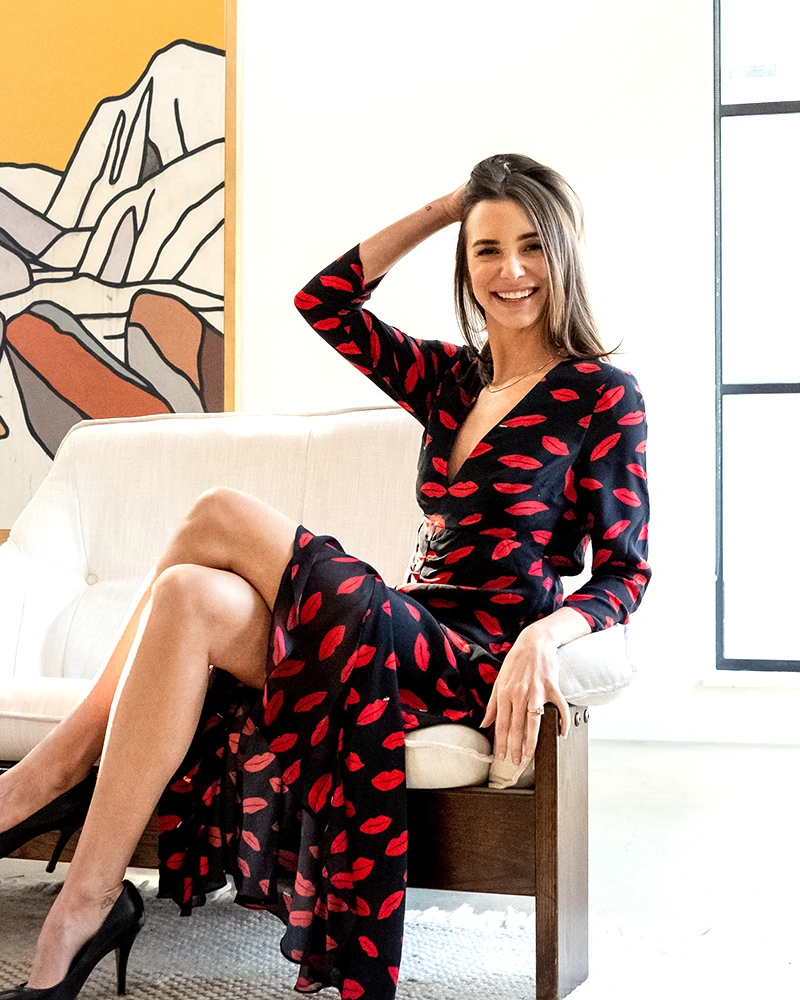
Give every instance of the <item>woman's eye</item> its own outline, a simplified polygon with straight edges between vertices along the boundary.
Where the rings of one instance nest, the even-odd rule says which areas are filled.
[[[480,256],[497,252],[496,248],[490,247],[485,247],[477,250],[477,256]]]
[[[541,251],[542,247],[540,243],[531,243],[525,247],[525,251]]]

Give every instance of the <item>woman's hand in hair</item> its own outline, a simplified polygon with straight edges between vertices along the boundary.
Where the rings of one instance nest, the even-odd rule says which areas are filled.
[[[468,182],[465,182],[454,191],[442,199],[443,207],[446,215],[450,222],[461,222],[463,213],[463,197]]]

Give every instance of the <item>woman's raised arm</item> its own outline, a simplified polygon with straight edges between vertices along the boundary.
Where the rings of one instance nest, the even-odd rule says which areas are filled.
[[[437,199],[380,231],[359,244],[365,285],[384,275],[394,264],[432,234],[461,219],[461,197],[467,184],[463,184],[455,191]]]
[[[435,396],[445,374],[456,365],[466,349],[448,341],[415,338],[384,322],[364,307],[385,273],[393,264],[427,237],[460,217],[460,196],[462,187],[388,227],[339,257],[308,282],[295,297],[295,305],[311,328],[358,370],[426,426],[430,417]]]

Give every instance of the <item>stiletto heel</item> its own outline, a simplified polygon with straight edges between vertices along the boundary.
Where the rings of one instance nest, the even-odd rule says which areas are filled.
[[[0,992],[0,1000],[75,1000],[93,969],[109,952],[116,951],[118,992],[122,996],[125,992],[128,957],[135,939],[144,924],[144,908],[141,896],[130,881],[123,880],[122,891],[97,933],[86,942],[72,960],[65,978],[50,988],[29,988],[23,983],[14,988]]]
[[[117,993],[121,996],[126,994],[126,976],[129,954],[135,940],[144,922],[142,918],[141,923],[137,924],[128,935],[127,937],[121,940],[115,951],[117,974]]]
[[[54,872],[56,864],[63,850],[79,826],[70,826],[63,829],[56,845],[52,856],[45,870],[48,872]]]
[[[56,798],[29,817],[8,830],[0,832],[0,858],[6,857],[29,841],[42,834],[57,830],[61,831],[58,842],[46,870],[52,872],[60,855],[73,833],[82,826],[89,808],[96,782],[96,773],[92,770],[83,780]]]

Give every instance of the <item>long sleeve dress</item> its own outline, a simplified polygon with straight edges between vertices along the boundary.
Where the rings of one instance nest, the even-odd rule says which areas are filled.
[[[548,372],[476,446],[452,478],[447,464],[457,431],[482,388],[476,360],[467,347],[407,336],[363,307],[382,278],[364,285],[358,245],[321,272],[294,298],[297,308],[318,335],[422,424],[415,496],[423,515],[403,583],[389,587],[374,567],[343,549],[337,539],[300,525],[274,602],[264,693],[248,688],[223,671],[214,671],[194,741],[159,802],[159,896],[174,898],[186,915],[233,874],[237,904],[270,911],[286,924],[280,950],[299,967],[295,991],[309,994],[334,985],[345,999],[394,1000],[401,958],[408,863],[404,732],[449,721],[478,728],[503,659],[524,627],[565,605],[574,608],[595,631],[626,621],[638,606],[651,575],[647,559],[648,498],[645,465],[646,422],[643,398],[632,374],[603,362],[564,361]],[[564,599],[561,577],[580,573],[591,541],[592,578]]]

